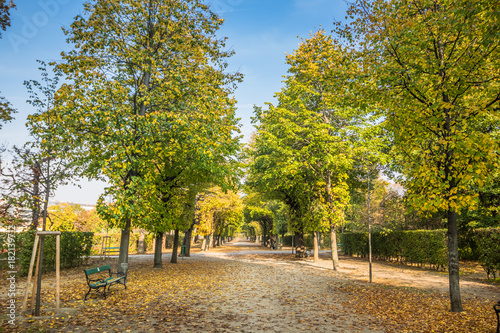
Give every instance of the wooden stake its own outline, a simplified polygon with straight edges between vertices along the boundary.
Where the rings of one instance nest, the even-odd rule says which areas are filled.
[[[43,233],[40,238],[40,253],[39,260],[40,266],[38,271],[37,284],[36,298],[35,309],[35,316],[40,316],[41,300],[41,288],[43,264],[43,256],[45,239],[45,235]]]
[[[26,309],[27,302],[29,291],[32,276],[34,263],[36,255],[38,242],[39,238],[38,235],[35,235],[34,245],[33,248],[32,255],[29,268],[28,277],[26,286],[25,293],[22,305],[22,309],[21,312],[23,313]]]
[[[31,299],[31,306],[30,308],[33,316],[34,313],[35,299],[36,292],[37,290],[38,280],[38,275],[41,252],[40,249],[41,245],[41,241],[39,244],[39,245],[37,262],[34,276],[32,292]]]
[[[56,235],[56,307],[55,312],[58,316],[59,312],[60,302],[60,234]]]

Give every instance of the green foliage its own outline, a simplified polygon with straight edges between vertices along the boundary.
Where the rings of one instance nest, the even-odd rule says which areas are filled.
[[[479,229],[475,230],[475,240],[477,243],[477,248],[479,256],[479,261],[485,270],[489,279],[490,275],[495,279],[498,276],[500,276],[500,228],[489,228],[487,229]]]
[[[320,237],[321,241],[320,248],[323,248],[330,249],[330,233],[328,232],[326,233],[320,233]],[[313,247],[313,235],[311,234],[306,234],[303,236],[304,246],[311,248]],[[285,246],[292,246],[293,241],[292,240],[294,236],[292,235],[285,235],[283,239],[284,245]]]
[[[288,230],[289,219],[288,214],[288,208],[282,201],[272,200],[267,203],[267,206],[273,214],[273,227],[274,233],[280,235],[285,234]]]
[[[93,243],[94,234],[91,232],[76,232],[62,231],[61,235],[60,262],[61,268],[67,268],[76,267],[82,265],[84,259],[90,255]],[[19,271],[22,276],[27,275],[32,254],[35,236],[35,231],[27,231],[16,234],[16,248],[19,252],[16,252],[16,261],[19,266]],[[52,235],[46,235],[44,243],[43,272],[55,271],[56,245],[56,237]]]
[[[200,194],[200,198],[197,203],[198,208],[197,215],[199,222],[197,229],[199,235],[207,236],[213,234],[216,236],[231,236],[240,229],[243,223],[243,203],[238,192],[230,191],[224,192],[221,188],[215,187]]]
[[[446,230],[416,230],[414,231],[378,231],[372,233],[372,254],[376,257],[388,259],[397,259],[412,263],[427,264],[438,266],[445,266],[447,261]],[[459,249],[462,259],[475,260],[479,261],[488,275],[494,278],[500,273],[500,228],[487,228],[485,229],[475,229],[461,235]],[[368,233],[358,232],[345,232],[342,236],[342,248],[345,254],[364,256],[368,255]]]
[[[245,206],[243,210],[244,218],[247,228],[253,229],[251,233],[253,235],[257,234],[265,236],[280,235],[287,233],[290,223],[289,210],[288,206],[281,201],[277,200],[267,200],[259,193],[255,192],[251,192],[244,197],[243,202]]]
[[[349,28],[337,32],[351,39],[366,72],[361,85],[367,89],[362,96],[367,102],[383,111],[386,116],[385,127],[393,134],[395,163],[399,165],[402,175],[401,180],[408,191],[408,200],[414,209],[432,211],[461,211],[477,204],[478,193],[476,189],[484,185],[497,165],[498,140],[494,137],[499,121],[495,108],[499,99],[498,90],[498,61],[500,57],[497,13],[495,1],[470,1],[460,0],[449,2],[420,0],[412,2],[400,0],[389,1],[381,0],[370,1],[358,0],[350,7],[349,14],[356,18]]]
[[[60,109],[60,121],[67,127],[67,137],[74,137],[86,148],[75,158],[89,162],[86,174],[91,177],[106,177],[110,185],[97,203],[99,214],[113,226],[123,227],[132,221],[136,226],[161,231],[184,228],[185,222],[178,218],[183,208],[183,189],[195,184],[211,182],[225,188],[237,184],[239,141],[237,119],[235,115],[235,101],[231,96],[237,82],[241,80],[241,74],[226,72],[226,59],[232,55],[232,51],[225,51],[225,39],[220,39],[216,33],[223,21],[198,0],[160,1],[127,0],[123,1],[98,1],[85,4],[85,14],[77,17],[66,33],[74,49],[63,53],[63,62],[57,66],[66,74],[67,83],[59,92],[59,98],[65,103]],[[108,195],[112,197],[113,204],[104,202]]]
[[[406,231],[372,232],[372,255],[378,257],[400,259],[410,263],[429,264],[437,266],[437,267],[446,265],[447,261],[446,240],[446,230],[420,230],[416,231]],[[365,256],[368,255],[368,233],[355,233],[347,232],[342,234],[342,248],[345,254]]]
[[[285,81],[285,87],[277,94],[278,106],[270,105],[267,111],[256,107],[254,122],[257,128],[257,133],[247,152],[249,157],[249,171],[248,184],[254,189],[265,193],[268,197],[281,200],[288,205],[290,214],[290,229],[311,231],[326,230],[329,226],[338,224],[343,218],[345,208],[349,199],[348,187],[346,182],[352,162],[352,149],[351,140],[354,127],[362,112],[347,107],[344,94],[349,90],[343,85],[351,70],[355,68],[350,61],[349,56],[330,36],[321,30],[302,41],[297,50],[287,57],[287,63],[290,67]]]
[[[74,144],[74,138],[65,136],[67,129],[60,121],[59,115],[60,101],[56,96],[60,80],[63,74],[57,67],[52,69],[54,76],[50,78],[47,66],[43,61],[38,61],[40,65],[39,69],[42,81],[30,80],[24,82],[30,97],[27,102],[35,108],[36,112],[28,116],[28,120],[26,124],[33,139],[24,145],[32,149],[31,153],[27,151],[27,158],[21,160],[21,164],[32,169],[34,174],[37,174],[36,181],[30,180],[16,185],[22,188],[28,188],[34,185],[37,187],[36,193],[31,193],[30,199],[38,211],[43,204],[43,211],[47,212],[49,199],[59,185],[67,185],[68,181],[80,174],[80,162],[73,159],[73,154],[81,148],[79,144]],[[43,231],[46,227],[46,214],[43,214]],[[36,228],[37,221],[33,221],[33,228]]]
[[[75,225],[78,219],[78,215],[82,213],[83,209],[78,205],[73,205],[66,203],[61,204],[49,206],[48,212],[49,214],[49,221],[47,226],[47,230],[58,231],[75,231],[76,227]]]
[[[13,119],[12,114],[16,113],[17,112],[15,108],[11,105],[9,101],[7,101],[4,97],[0,96],[0,129],[1,129],[3,124],[1,122],[8,122],[12,120]]]

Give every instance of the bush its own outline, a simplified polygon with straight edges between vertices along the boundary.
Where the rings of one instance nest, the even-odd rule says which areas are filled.
[[[485,270],[489,279],[491,274],[495,280],[497,274],[500,275],[500,228],[488,228],[486,229],[478,229],[474,230],[474,239],[477,245],[477,250],[479,254],[479,261]]]
[[[90,255],[93,241],[93,232],[77,232],[61,231],[60,258],[60,265],[62,269],[67,268],[76,267],[82,265],[84,259]],[[32,254],[35,236],[35,231],[26,231],[24,232],[16,233],[16,262],[18,266],[18,270],[21,276],[26,276],[28,272]],[[42,272],[55,271],[56,251],[56,237],[51,235],[46,235],[44,243],[43,260]],[[5,236],[3,234],[0,240],[3,240]]]
[[[443,266],[447,263],[446,240],[446,230],[435,230],[431,231],[425,230],[419,230],[417,231],[392,231],[372,232],[372,256],[382,259],[391,259],[396,258],[411,263],[427,264],[434,265],[438,267]],[[354,233],[348,232],[341,235],[342,245],[343,250],[346,255],[358,255],[364,257],[368,255],[368,233]]]

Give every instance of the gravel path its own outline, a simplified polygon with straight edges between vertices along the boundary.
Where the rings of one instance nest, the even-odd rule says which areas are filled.
[[[321,251],[319,263],[313,263],[312,258],[298,259],[293,256],[290,249],[277,251],[240,239],[220,247],[204,252],[194,249],[191,257],[179,258],[178,264],[169,264],[170,254],[163,254],[163,269],[152,269],[153,255],[131,255],[129,259],[129,278],[127,291],[118,289],[106,300],[97,298],[85,303],[80,300],[86,289],[81,268],[65,270],[62,279],[63,306],[72,307],[72,317],[61,318],[50,317],[36,321],[30,320],[22,322],[14,331],[23,332],[29,329],[54,327],[47,332],[186,332],[347,332],[397,332],[385,326],[381,328],[382,319],[369,316],[361,302],[366,294],[368,277],[367,261],[357,258],[341,257],[340,271],[332,271],[328,251]],[[448,278],[446,273],[418,269],[375,262],[373,266],[375,284],[383,288],[390,286],[419,289],[431,292],[447,292]],[[462,281],[462,296],[496,300],[500,295],[500,288],[475,281]],[[46,294],[52,294],[54,274],[48,274],[44,279]],[[116,256],[104,260],[96,259],[88,265],[116,264]],[[25,279],[19,282],[20,291],[24,288]],[[0,325],[0,331],[5,328],[9,331],[10,326]],[[396,319],[394,328],[402,322]],[[363,294],[356,293],[361,287]],[[0,292],[0,301],[5,300]],[[46,308],[54,307],[47,303]]]

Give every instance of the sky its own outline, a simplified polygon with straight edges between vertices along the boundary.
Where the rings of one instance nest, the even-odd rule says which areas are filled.
[[[240,71],[244,76],[243,82],[239,84],[234,96],[237,101],[237,115],[240,119],[241,129],[246,141],[253,130],[251,119],[254,105],[263,106],[267,102],[275,102],[274,94],[281,90],[283,78],[287,71],[286,54],[291,54],[298,46],[300,41],[319,29],[332,30],[334,21],[344,19],[347,6],[344,0],[206,0],[212,10],[225,20],[218,34],[219,37],[228,37],[227,47],[235,51],[235,55],[228,60],[228,71]],[[0,132],[0,144],[21,146],[30,139],[25,125],[27,116],[35,111],[26,101],[28,97],[23,81],[28,80],[40,80],[37,59],[47,62],[61,60],[60,53],[71,49],[61,27],[69,27],[75,16],[82,14],[84,0],[14,0],[18,9],[11,11],[11,26],[3,33],[0,42],[0,96],[4,96],[17,110],[14,121],[4,125]],[[107,184],[82,180],[79,187],[71,185],[58,188],[52,200],[94,205]]]

